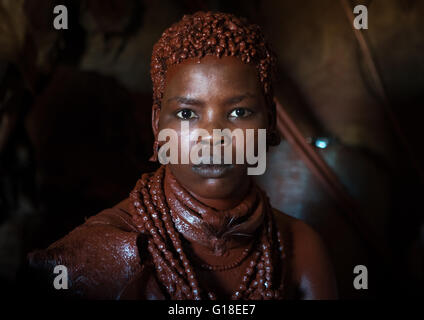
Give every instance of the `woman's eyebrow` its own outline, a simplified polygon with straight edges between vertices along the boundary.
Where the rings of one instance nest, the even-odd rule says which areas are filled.
[[[257,98],[257,95],[256,95],[252,93],[243,93],[245,94],[238,95],[225,99],[225,104],[228,105],[229,105],[241,102],[242,101],[249,98]]]
[[[177,96],[170,98],[166,101],[168,102],[175,101],[181,104],[190,105],[203,105],[203,102],[200,100],[194,98],[178,96]]]
[[[176,101],[178,103],[188,105],[204,105],[204,101],[195,98],[180,96],[174,96],[176,97],[169,98],[167,101],[168,103],[172,101]],[[237,95],[227,98],[223,101],[225,105],[229,105],[241,102],[242,101],[249,98],[257,98],[257,95],[252,93],[247,92],[242,94]]]

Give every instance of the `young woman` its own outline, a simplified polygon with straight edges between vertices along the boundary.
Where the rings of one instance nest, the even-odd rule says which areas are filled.
[[[304,223],[272,208],[264,191],[260,190],[247,172],[248,164],[238,164],[234,160],[232,164],[193,164],[171,163],[161,166],[156,172],[143,175],[127,199],[89,219],[82,225],[44,250],[33,252],[28,256],[31,268],[48,274],[43,286],[57,293],[86,298],[131,299],[336,299],[336,285],[331,265],[322,242],[317,234]],[[165,31],[153,49],[151,72],[154,89],[152,123],[155,139],[153,160],[157,160],[160,146],[159,133],[164,129],[173,129],[182,139],[181,123],[189,123],[190,130],[205,129],[211,135],[202,137],[201,143],[213,146],[212,129],[241,129],[244,134],[249,129],[266,129],[267,145],[278,145],[278,135],[275,129],[275,106],[273,101],[272,76],[275,59],[258,26],[249,24],[244,20],[225,13],[198,12],[181,20]],[[67,267],[68,289],[55,291],[52,280],[59,275],[52,272],[57,264]],[[236,152],[236,143],[230,139],[231,148]],[[192,149],[196,141],[189,143]]]

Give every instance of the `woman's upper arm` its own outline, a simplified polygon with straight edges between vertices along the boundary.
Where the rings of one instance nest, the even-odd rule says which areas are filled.
[[[294,280],[298,285],[302,299],[337,299],[337,286],[333,268],[326,248],[321,238],[316,231],[300,220],[296,220],[292,225],[294,246],[293,267],[293,274]]]

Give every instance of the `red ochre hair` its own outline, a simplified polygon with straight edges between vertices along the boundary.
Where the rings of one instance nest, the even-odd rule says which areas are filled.
[[[153,108],[160,108],[165,85],[166,72],[170,66],[178,64],[187,59],[194,58],[200,59],[208,54],[219,57],[226,56],[233,56],[240,59],[243,63],[251,64],[256,67],[259,79],[262,85],[262,90],[270,112],[271,128],[275,128],[275,106],[273,99],[272,77],[276,63],[276,58],[258,25],[248,23],[246,19],[237,17],[232,14],[216,12],[197,12],[191,15],[186,15],[179,21],[164,31],[161,37],[153,48],[151,63],[151,75],[153,86]]]

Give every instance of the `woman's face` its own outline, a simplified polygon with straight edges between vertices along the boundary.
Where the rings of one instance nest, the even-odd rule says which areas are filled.
[[[201,141],[190,141],[190,149],[198,142],[210,144],[212,154],[213,146],[213,129],[241,129],[246,137],[246,129],[267,129],[268,123],[268,113],[256,70],[253,66],[245,64],[235,57],[221,57],[207,56],[200,60],[190,59],[180,64],[172,66],[167,72],[165,88],[160,110],[156,111],[153,116],[153,128],[156,136],[160,130],[167,128],[175,130],[180,138],[181,134],[181,122],[185,121],[189,123],[190,132],[195,129],[204,129],[211,134],[201,138]],[[249,177],[247,173],[247,164],[235,164],[236,144],[234,138],[229,140],[232,145],[233,157],[233,165],[212,165],[174,164],[168,164],[177,180],[192,194],[204,199],[226,199],[237,196],[246,191],[249,184]]]

